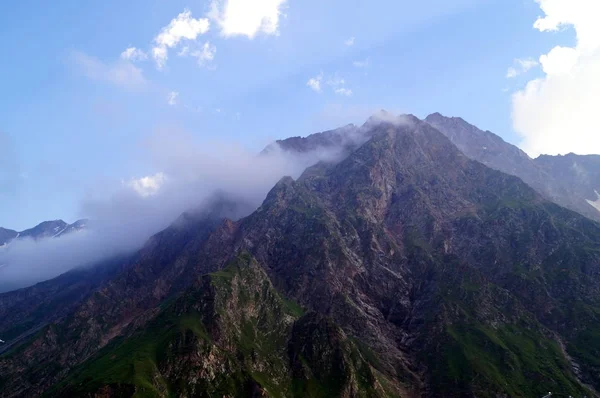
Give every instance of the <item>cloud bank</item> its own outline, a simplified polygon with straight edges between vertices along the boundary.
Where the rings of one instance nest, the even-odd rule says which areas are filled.
[[[92,220],[87,231],[76,233],[59,238],[35,241],[29,240],[17,240],[0,249],[0,286],[21,287],[51,278],[76,267],[95,263],[116,255],[137,250],[152,235],[167,227],[184,211],[200,208],[217,194],[243,204],[247,211],[239,216],[247,215],[261,204],[270,189],[284,176],[299,177],[306,168],[320,161],[335,161],[342,153],[341,148],[318,148],[308,153],[296,154],[281,150],[278,145],[271,145],[268,151],[259,155],[228,142],[204,142],[196,140],[193,135],[170,130],[156,132],[144,145],[145,153],[142,160],[148,161],[157,172],[137,178],[117,182],[113,187],[105,186],[115,192],[107,199],[88,197],[81,203],[81,215]]]
[[[532,156],[543,154],[565,154],[571,152],[582,154],[600,153],[600,128],[596,119],[600,95],[600,0],[536,0],[545,14],[535,22],[534,27],[541,32],[554,32],[562,29],[573,28],[577,36],[577,44],[573,47],[556,46],[548,53],[540,57],[539,61],[544,73],[543,77],[529,81],[523,90],[516,92],[512,98],[512,111],[514,128],[522,137],[521,147]]]

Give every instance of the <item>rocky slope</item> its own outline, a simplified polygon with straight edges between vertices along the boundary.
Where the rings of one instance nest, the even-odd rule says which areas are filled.
[[[108,346],[65,381],[50,391],[47,395],[71,397],[110,391],[111,395],[172,396],[272,396],[276,397],[291,396],[362,396],[366,397],[393,396],[394,391],[385,389],[355,343],[349,339],[339,327],[315,313],[305,314],[299,306],[282,298],[274,289],[263,269],[248,255],[243,253],[221,271],[201,277],[183,296],[164,308],[147,326],[128,339],[117,341]]]
[[[338,164],[317,164],[296,181],[285,177],[273,189],[258,210],[237,222],[203,217],[185,217],[169,229],[154,237],[119,274],[102,285],[72,309],[0,357],[0,396],[87,394],[91,396],[174,395],[189,396],[393,396],[458,397],[541,396],[552,390],[556,396],[593,396],[600,383],[600,225],[546,200],[519,179],[491,169],[465,156],[439,130],[411,116],[399,121],[366,124],[368,140]]]
[[[506,142],[496,135],[488,131],[483,131],[461,119],[455,117],[451,118],[435,113],[427,117],[426,121],[443,133],[466,155],[490,167],[518,177],[550,200],[596,221],[600,221],[600,202],[594,203],[600,199],[595,190],[600,190],[600,156],[581,156],[572,154],[565,156],[543,156],[533,159],[517,147]]]

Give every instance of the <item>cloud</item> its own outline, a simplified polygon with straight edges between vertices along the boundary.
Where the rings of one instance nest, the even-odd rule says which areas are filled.
[[[116,62],[110,63],[105,63],[98,59],[81,52],[75,52],[71,55],[75,63],[81,70],[84,75],[91,79],[108,82],[118,86],[130,89],[138,89],[146,85],[147,83],[142,71],[128,61],[122,59]]]
[[[353,46],[355,43],[355,37],[351,37],[345,41],[345,45],[351,47],[349,46]]]
[[[545,14],[535,22],[534,27],[542,32],[552,32],[571,27],[576,31],[577,41],[574,47],[557,46],[539,59],[544,73],[543,77],[529,81],[525,88],[515,93],[512,98],[513,127],[522,138],[521,147],[532,156],[544,153],[551,154],[564,154],[570,152],[582,154],[600,154],[600,134],[598,134],[597,119],[598,99],[600,95],[600,24],[597,19],[600,14],[600,3],[596,0],[536,0]]]
[[[366,68],[370,66],[370,58],[366,58],[365,60],[359,61],[355,61],[353,62],[353,66],[357,68]]]
[[[337,87],[342,86],[346,83],[344,78],[341,77],[336,74],[336,75],[333,76],[327,79],[327,85],[334,87]]]
[[[307,83],[308,88],[309,87],[314,91],[321,94],[322,90],[321,83],[323,79],[323,75],[322,73],[317,76],[309,79]]]
[[[210,30],[210,21],[206,18],[193,19],[191,11],[186,9],[170,22],[168,25],[161,29],[160,33],[154,38],[154,46],[152,49],[152,55],[159,69],[161,69],[165,66],[168,59],[168,53],[169,49],[177,47],[182,41],[195,41],[198,36],[204,34]]]
[[[216,51],[216,47],[209,42],[207,42],[199,49],[191,52],[191,56],[197,58],[199,66],[203,66],[213,61],[215,57]]]
[[[326,86],[330,87],[333,92],[338,95],[349,96],[353,94],[351,89],[345,87],[346,83],[345,79],[337,74],[337,73],[325,79],[324,75],[321,71],[321,73],[315,77],[309,79],[306,85],[316,92],[320,94],[323,90],[323,82]]]
[[[168,105],[173,106],[177,105],[179,93],[174,91],[170,92],[169,92],[167,96],[167,101]]]
[[[129,47],[121,53],[121,59],[134,62],[137,61],[142,61],[147,59],[148,55],[143,51],[134,47]]]
[[[138,179],[132,179],[124,184],[132,189],[142,197],[146,197],[156,195],[160,189],[165,183],[167,179],[164,173],[160,172],[154,175],[150,176],[143,177]]]
[[[372,117],[379,120],[389,121],[390,117],[385,115],[392,115],[391,118],[397,118],[393,115],[399,115],[405,113],[405,110],[392,106],[386,105],[360,104],[356,104],[344,102],[332,102],[326,104],[315,116],[315,124],[321,126],[324,124],[334,127],[346,124],[350,122],[360,125],[366,120]],[[382,111],[382,108],[388,109],[388,111]]]
[[[347,89],[347,88],[342,87],[340,88],[335,89],[335,93],[339,95],[350,97],[348,96],[352,96],[353,93],[351,89]]]
[[[56,276],[78,266],[93,264],[116,255],[138,250],[149,237],[170,225],[183,212],[192,209],[200,210],[218,197],[230,199],[239,205],[232,218],[248,215],[260,205],[269,191],[286,174],[297,179],[306,168],[320,161],[337,161],[342,153],[342,148],[317,148],[309,153],[297,154],[283,151],[274,143],[268,152],[259,155],[231,142],[211,142],[198,140],[195,135],[173,129],[165,129],[157,132],[143,145],[140,158],[136,159],[132,153],[132,161],[137,161],[161,172],[141,178],[118,181],[113,184],[102,182],[102,197],[88,196],[81,202],[81,216],[91,219],[88,232],[63,236],[59,239],[27,240],[13,242],[0,250],[0,264],[7,264],[0,268],[0,279],[4,286],[25,286]],[[108,198],[104,196],[106,192],[112,192]]]
[[[211,9],[207,16],[219,25],[221,35],[226,37],[235,36],[245,36],[252,39],[258,34],[274,35],[278,34],[280,18],[282,14],[281,10],[287,0],[214,0],[211,5]]]
[[[336,95],[346,96],[347,97],[352,96],[353,93],[352,90],[346,87],[346,82],[344,78],[336,74],[329,78],[328,77],[326,84],[331,87]]]
[[[514,66],[507,69],[506,78],[511,79],[516,77],[522,74],[526,73],[539,65],[539,62],[531,58],[525,59],[514,59]]]

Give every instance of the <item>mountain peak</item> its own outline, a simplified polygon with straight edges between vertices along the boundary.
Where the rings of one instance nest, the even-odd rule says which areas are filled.
[[[421,122],[422,121],[412,114],[405,114],[395,115],[383,109],[370,116],[364,124],[362,128],[371,128],[382,123],[386,124],[399,125],[415,123]]]
[[[17,231],[7,229],[0,227],[0,247],[3,246],[9,242],[13,239],[18,235]]]
[[[431,124],[440,123],[451,123],[457,125],[462,125],[469,128],[477,128],[466,121],[462,117],[446,116],[438,112],[436,112],[429,115],[425,118],[425,121]]]
[[[60,235],[63,230],[68,227],[68,224],[62,220],[54,220],[50,221],[45,221],[39,224],[33,228],[20,232],[20,237],[29,237],[37,240],[38,239]]]

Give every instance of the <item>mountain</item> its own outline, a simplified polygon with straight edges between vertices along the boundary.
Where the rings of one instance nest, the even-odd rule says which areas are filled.
[[[0,242],[8,243],[11,240],[17,238],[30,238],[35,240],[47,238],[63,236],[70,233],[80,231],[85,229],[90,221],[86,220],[79,220],[72,224],[68,224],[62,220],[56,220],[52,221],[45,221],[32,228],[19,232],[3,229],[5,228],[0,228]],[[4,240],[3,237],[7,237]]]
[[[81,231],[87,228],[89,221],[87,220],[79,220],[72,224],[68,224],[62,220],[57,220],[53,221],[45,221],[32,228],[19,232],[2,228],[0,228],[0,246],[7,244],[12,240],[18,238],[30,238],[35,240],[63,236],[73,232]]]
[[[17,237],[18,233],[15,231],[3,228],[0,227],[0,247],[6,244],[16,237]]]
[[[297,181],[285,177],[271,190],[261,206],[250,215],[235,221],[226,218],[233,204],[220,204],[208,213],[185,214],[168,229],[152,237],[145,247],[71,308],[27,333],[13,330],[23,321],[6,322],[0,316],[0,337],[9,329],[18,342],[0,357],[0,396],[111,396],[428,397],[540,397],[551,391],[557,396],[598,396],[600,377],[600,224],[552,203],[516,177],[497,171],[469,158],[431,124],[408,115],[400,120],[370,122],[359,128],[367,139],[339,161],[312,166]],[[16,294],[0,295],[0,303],[10,301]],[[19,312],[18,302],[9,312]]]
[[[263,153],[268,153],[274,150],[278,147],[284,151],[298,153],[305,153],[313,151],[328,150],[352,149],[354,143],[362,141],[359,128],[352,124],[344,126],[344,127],[319,133],[313,134],[307,137],[292,137],[277,141],[263,150]]]
[[[87,229],[90,221],[86,219],[81,219],[83,220],[79,220],[72,224],[68,225],[56,235],[56,237],[60,237],[71,233],[78,232]]]
[[[10,258],[10,243],[16,240],[27,239],[31,239],[36,241],[44,239],[50,239],[62,237],[72,233],[81,231],[87,228],[88,224],[88,220],[80,220],[70,225],[61,220],[43,222],[33,228],[18,232],[0,228],[0,293],[6,292],[30,285],[29,281],[16,281],[5,277],[7,270],[11,267],[17,266]]]
[[[594,203],[599,199],[595,189],[600,190],[600,156],[580,156],[572,154],[565,156],[548,156],[544,155],[536,159],[532,159],[524,152],[515,146],[506,142],[496,135],[488,131],[483,131],[460,118],[454,117],[450,118],[437,113],[428,116],[425,120],[445,135],[464,153],[471,158],[495,169],[518,177],[550,200],[596,221],[600,221],[600,210]]]
[[[536,164],[560,181],[565,188],[566,191],[571,193],[578,198],[584,198],[587,204],[593,206],[596,211],[600,212],[598,191],[600,191],[600,156],[596,155],[581,155],[570,154],[563,156],[551,156],[543,155],[535,159]]]

